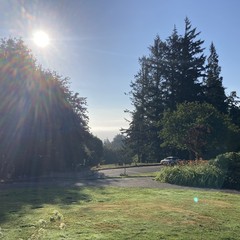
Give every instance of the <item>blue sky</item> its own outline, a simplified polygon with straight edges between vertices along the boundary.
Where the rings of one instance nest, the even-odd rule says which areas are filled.
[[[127,127],[125,109],[131,108],[129,97],[123,93],[130,90],[129,86],[139,69],[138,58],[148,54],[148,46],[153,43],[155,37],[158,33],[162,39],[166,39],[171,33],[175,24],[180,34],[184,33],[184,20],[186,16],[191,20],[193,27],[197,27],[197,30],[201,32],[200,38],[205,40],[206,55],[212,40],[216,47],[222,69],[223,83],[228,93],[235,90],[240,94],[240,84],[238,71],[240,66],[240,35],[239,31],[240,21],[239,11],[240,7],[240,0],[111,0],[0,0],[0,37],[22,37],[38,60],[44,67],[56,71],[65,77],[69,77],[71,82],[71,89],[87,99],[90,120],[89,124],[93,133],[102,139],[111,138],[119,132],[120,127]],[[41,49],[32,42],[32,33],[39,29],[46,31],[52,40],[48,47]]]

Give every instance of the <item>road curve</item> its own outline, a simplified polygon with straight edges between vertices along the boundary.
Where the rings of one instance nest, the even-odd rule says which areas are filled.
[[[150,173],[160,171],[160,169],[163,167],[159,165],[155,165],[157,166],[150,166],[132,167],[122,168],[112,169],[100,170],[98,171],[99,175],[103,176],[104,177],[118,177],[125,172],[126,174],[130,176],[138,174]]]

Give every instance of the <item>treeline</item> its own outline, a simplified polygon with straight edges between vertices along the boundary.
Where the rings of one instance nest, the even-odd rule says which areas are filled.
[[[110,141],[107,139],[103,141],[103,158],[101,163],[106,164],[114,164],[118,165],[129,164],[133,162],[134,162],[130,155],[129,156],[129,151],[128,147],[125,146],[125,139],[123,135],[122,134],[118,134],[112,139],[114,140]]]
[[[204,41],[199,38],[200,34],[197,29],[192,27],[191,23],[187,17],[185,20],[185,30],[183,34],[179,34],[175,26],[172,33],[166,40],[162,40],[158,35],[154,40],[153,44],[149,47],[149,55],[139,59],[140,69],[131,85],[130,97],[133,107],[133,111],[126,111],[131,114],[131,118],[129,128],[122,131],[125,136],[125,143],[131,153],[132,158],[137,157],[139,162],[155,162],[171,154],[187,159],[202,158],[207,159],[227,151],[238,151],[240,147],[239,129],[240,125],[240,114],[239,99],[234,91],[227,96],[222,82],[221,71],[217,52],[213,42],[210,47],[210,53],[206,57],[203,45]]]
[[[55,171],[61,171],[72,170],[81,165],[93,165],[98,163],[101,159],[103,150],[101,140],[95,137],[89,132],[86,99],[69,90],[69,79],[61,76],[56,73],[49,70],[43,70],[41,66],[37,65],[35,60],[30,51],[20,39],[2,39],[0,45],[0,114],[1,118],[0,123],[0,178],[12,177],[35,176]]]

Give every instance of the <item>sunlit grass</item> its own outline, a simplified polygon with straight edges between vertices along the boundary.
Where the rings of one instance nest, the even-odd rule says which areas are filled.
[[[221,239],[239,239],[240,231],[240,225],[239,221],[240,211],[240,195],[206,191],[146,189],[134,188],[100,188],[90,187],[88,188],[52,188],[5,190],[1,191],[0,206],[0,238],[7,239],[99,239]],[[194,201],[197,197],[198,201]]]

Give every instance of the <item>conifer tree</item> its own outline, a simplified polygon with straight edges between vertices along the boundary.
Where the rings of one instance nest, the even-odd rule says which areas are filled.
[[[176,28],[175,25],[171,36],[166,40],[167,44],[167,55],[165,80],[165,84],[164,86],[165,90],[164,92],[166,96],[166,109],[174,110],[176,106],[177,100],[179,97],[179,88],[181,85],[180,81],[181,79],[181,73],[182,73],[180,69],[181,59],[182,38],[178,33]]]
[[[204,75],[204,66],[206,57],[204,55],[202,45],[205,41],[196,38],[199,36],[200,32],[196,32],[196,28],[192,28],[191,23],[187,17],[185,20],[185,32],[182,38],[180,59],[178,61],[179,67],[177,68],[180,74],[179,82],[178,91],[176,102],[181,103],[187,101],[187,102],[202,101],[203,99],[203,93],[201,83],[202,78]]]
[[[141,70],[135,77],[135,81],[131,83],[132,90],[130,93],[132,102],[134,109],[129,129],[125,131],[128,146],[132,146],[133,152],[138,155],[140,161],[145,161],[144,158],[148,161],[155,161],[163,156],[160,146],[162,140],[158,137],[161,127],[158,123],[166,109],[174,110],[177,104],[186,101],[198,101],[202,96],[202,89],[200,81],[203,74],[205,58],[203,54],[202,41],[195,38],[200,34],[196,32],[196,28],[192,29],[190,21],[186,18],[185,25],[185,33],[183,37],[179,35],[175,26],[171,36],[166,41],[162,41],[158,35],[155,39],[153,45],[149,47],[150,55],[141,59],[140,58]]]
[[[139,73],[135,77],[135,81],[131,83],[132,91],[130,91],[132,103],[135,109],[132,114],[132,120],[130,124],[130,128],[125,132],[127,136],[126,140],[132,147],[134,155],[137,155],[140,162],[151,161],[155,161],[159,158],[160,144],[160,140],[158,137],[159,127],[158,122],[161,115],[163,113],[166,102],[164,95],[164,80],[165,82],[164,72],[166,68],[166,43],[161,40],[159,36],[157,36],[154,41],[153,45],[149,47],[150,53],[148,57],[144,57],[140,59],[141,69]]]
[[[216,51],[215,47],[213,43],[211,43],[210,50],[210,54],[207,60],[206,73],[206,77],[204,82],[205,84],[205,93],[206,101],[211,104],[218,110],[223,113],[227,114],[227,101],[226,103],[227,98],[225,94],[225,90],[222,83],[222,78],[220,75],[221,71],[221,67],[219,65],[218,55]]]
[[[147,64],[146,65],[147,59],[144,57],[138,61],[141,63],[141,68],[139,72],[135,77],[135,82],[131,83],[132,90],[130,94],[131,94],[131,98],[134,109],[131,113],[132,120],[130,121],[130,125],[129,129],[123,131],[126,135],[126,143],[132,151],[132,156],[136,155],[138,159],[138,162],[145,162],[146,158],[144,153],[147,152],[147,147],[148,131],[149,127],[147,118],[146,113],[147,107],[148,109],[149,103],[148,90],[150,86],[149,77],[149,68]]]

